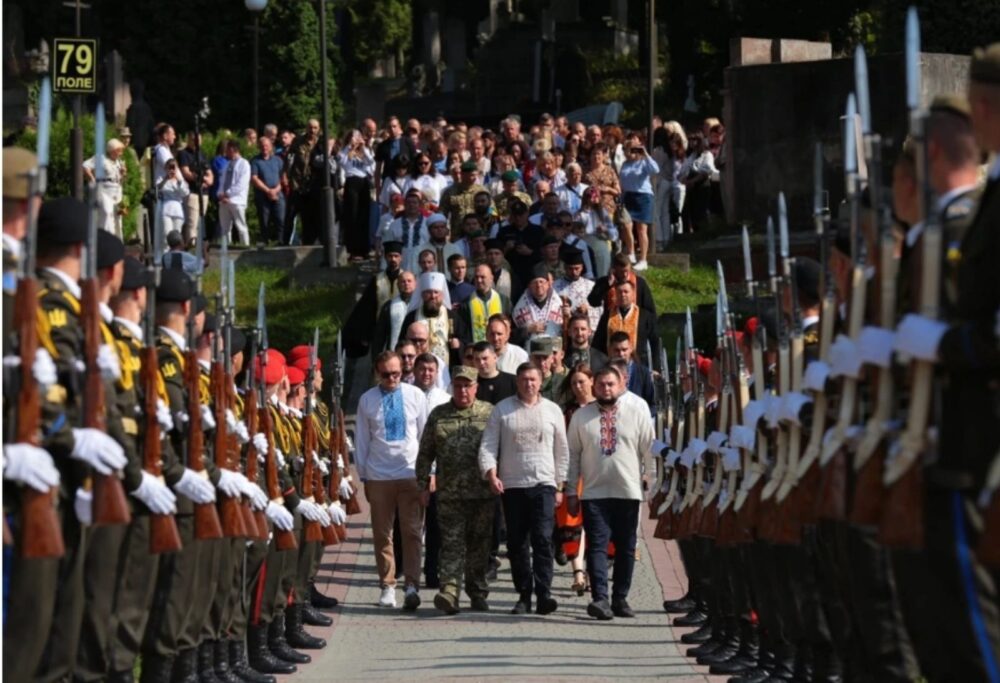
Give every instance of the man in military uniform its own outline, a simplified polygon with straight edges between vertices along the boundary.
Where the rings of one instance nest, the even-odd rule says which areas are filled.
[[[559,394],[563,381],[566,377],[565,373],[553,372],[552,366],[555,343],[554,337],[536,337],[530,341],[530,360],[539,367],[542,373],[542,381],[540,393],[546,399],[559,403]]]
[[[485,187],[477,182],[478,168],[476,162],[470,160],[462,163],[461,168],[461,175],[459,181],[450,186],[442,193],[439,205],[442,212],[449,218],[451,230],[452,239],[458,239],[463,236],[462,223],[466,215],[475,212],[475,196],[479,193],[488,191]]]
[[[493,408],[489,403],[476,400],[478,375],[475,369],[465,366],[456,366],[452,372],[452,399],[431,411],[421,437],[416,466],[416,475],[424,506],[429,505],[431,493],[429,487],[432,465],[436,463],[437,500],[439,520],[442,538],[439,565],[440,591],[434,598],[435,607],[449,615],[458,612],[461,580],[474,611],[488,611],[488,586],[486,577],[489,561],[495,505],[489,486],[478,473],[478,454],[481,437]]]
[[[1000,678],[1000,620],[996,576],[979,564],[974,553],[984,521],[975,501],[991,461],[1000,446],[996,386],[1000,361],[995,329],[1000,300],[996,265],[1000,256],[1000,163],[994,161],[989,169],[987,182],[975,211],[968,210],[967,189],[944,194],[938,206],[943,223],[942,320],[932,320],[913,313],[905,316],[897,329],[895,348],[917,359],[940,363],[942,375],[940,435],[936,458],[924,471],[924,550],[896,566],[906,604],[920,598],[922,607],[933,615],[933,625],[907,614],[922,669],[929,679],[988,680]],[[939,183],[946,168],[959,178],[979,160],[976,155],[946,153],[967,149],[970,129],[975,143],[986,152],[1000,152],[1000,43],[975,52],[971,61],[967,119],[961,106],[952,98],[946,112],[932,106],[928,129],[931,150],[941,149],[939,160],[930,155],[930,181]]]

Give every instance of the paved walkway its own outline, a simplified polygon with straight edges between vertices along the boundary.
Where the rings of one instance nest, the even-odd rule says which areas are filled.
[[[318,681],[486,680],[515,677],[525,681],[614,680],[663,680],[691,682],[720,681],[682,655],[684,646],[677,641],[683,630],[671,627],[661,605],[664,597],[680,597],[687,582],[674,544],[652,538],[652,522],[645,521],[630,599],[638,618],[599,623],[584,614],[589,597],[578,597],[568,589],[573,577],[569,566],[557,567],[553,595],[559,602],[558,612],[548,616],[514,616],[507,613],[516,601],[506,560],[489,598],[492,610],[488,615],[466,611],[454,616],[441,615],[432,605],[434,589],[422,590],[423,606],[414,614],[378,608],[372,541],[366,513],[350,518],[350,535],[346,543],[329,548],[316,583],[320,590],[341,600],[341,606],[329,613],[335,620],[332,628],[308,630],[327,639],[330,644],[289,680]],[[463,608],[469,604],[463,594]]]

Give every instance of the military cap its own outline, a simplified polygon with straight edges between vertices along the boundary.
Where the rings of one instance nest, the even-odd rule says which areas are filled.
[[[291,386],[295,386],[304,383],[306,379],[306,373],[293,365],[286,368],[286,373],[289,379]]]
[[[555,351],[561,351],[563,348],[563,341],[562,337],[557,336],[555,337],[551,337],[552,341],[553,349]]]
[[[697,357],[697,369],[702,376],[707,377],[710,375],[713,367],[713,361],[707,357],[699,354]]]
[[[212,332],[216,332],[218,328],[218,317],[211,313],[206,313],[203,327],[201,333],[206,334]]]
[[[492,250],[496,250],[503,251],[503,243],[501,240],[494,238],[489,238],[485,244],[485,248],[487,251]]]
[[[528,206],[524,202],[519,199],[514,199],[516,200],[511,201],[508,208],[511,214],[520,214],[528,212]]]
[[[197,314],[202,312],[206,310],[208,306],[208,302],[206,297],[202,294],[195,294],[193,298],[194,308],[194,313]]]
[[[150,274],[144,265],[138,260],[131,256],[124,257],[124,271],[121,288],[124,291],[131,291],[141,289],[149,286],[151,282]]]
[[[102,270],[111,268],[125,257],[125,250],[123,242],[116,236],[105,230],[98,229],[97,234],[97,245],[96,266],[98,270]]]
[[[157,301],[179,303],[188,301],[192,298],[194,291],[193,283],[190,277],[183,270],[175,269],[164,269],[161,274],[161,280],[156,292]]]
[[[290,349],[287,355],[287,359],[290,364],[292,364],[300,358],[308,358],[312,349],[311,345],[301,344]]]
[[[88,208],[83,202],[71,197],[62,197],[43,202],[39,213],[38,222],[38,241],[52,244],[67,245],[86,242],[88,222]]]
[[[501,180],[507,182],[515,182],[519,180],[519,174],[514,170],[509,170],[504,172],[501,176]]]
[[[561,243],[561,240],[559,238],[553,235],[545,235],[542,240],[542,246],[548,246]]]
[[[386,254],[392,253],[401,254],[403,250],[403,244],[398,241],[388,241],[383,243],[383,252]]]
[[[530,341],[530,355],[544,355],[548,356],[552,354],[554,350],[554,341],[552,337],[536,337]]]
[[[309,371],[310,360],[308,356],[303,357],[299,357],[293,360],[289,358],[289,364],[305,372]],[[322,361],[318,357],[316,360],[316,371],[322,371]]]
[[[474,172],[478,171],[478,167],[475,161],[468,160],[461,163],[461,172]]]
[[[231,327],[229,332],[230,340],[230,352],[232,356],[243,352],[247,342],[247,337],[239,328]]]
[[[28,150],[16,147],[3,147],[2,193],[4,198],[15,199],[27,199],[30,191],[29,175],[37,166],[37,156]]]
[[[973,51],[969,72],[969,77],[972,82],[990,85],[1000,85],[1000,41],[983,48],[979,48]]]
[[[533,267],[531,280],[538,279],[549,279],[550,275],[550,272],[547,266],[543,263],[538,263]]]
[[[466,380],[472,383],[477,383],[478,379],[478,373],[476,369],[465,365],[452,367],[451,376],[452,382],[459,380]]]
[[[793,273],[795,280],[796,287],[800,297],[804,295],[807,299],[814,300],[819,300],[819,287],[821,272],[821,266],[815,259],[800,257],[794,260],[794,269]]]
[[[583,253],[579,249],[571,248],[565,251],[562,260],[565,265],[584,265]]]
[[[485,232],[481,230],[474,230],[466,234],[468,240],[483,238],[487,236]]]
[[[255,376],[262,379],[266,385],[272,385],[278,383],[285,375],[286,365],[284,361],[284,357],[277,351],[273,349],[269,349],[267,353],[267,360],[266,373],[260,358],[255,359]]]
[[[964,96],[958,95],[939,95],[933,99],[929,108],[932,113],[946,113],[956,115],[965,119],[969,119],[971,115],[971,109],[968,100]]]

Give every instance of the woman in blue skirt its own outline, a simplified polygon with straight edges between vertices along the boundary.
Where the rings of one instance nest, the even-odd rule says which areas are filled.
[[[651,181],[652,176],[660,172],[657,163],[649,154],[638,135],[634,134],[628,137],[625,144],[626,160],[620,170],[620,181],[624,205],[631,217],[634,233],[632,242],[637,246],[638,256],[630,254],[635,263],[635,270],[640,271],[648,268],[647,259],[649,243],[648,228],[653,219],[654,194]]]

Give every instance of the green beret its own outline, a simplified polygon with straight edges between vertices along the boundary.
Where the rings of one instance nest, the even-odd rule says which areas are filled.
[[[501,180],[507,182],[515,182],[519,180],[518,173],[514,170],[508,170],[501,175]]]
[[[467,160],[461,164],[461,172],[473,172],[478,171],[477,163],[471,160]]]
[[[992,85],[1000,85],[1000,43],[994,43],[984,48],[979,48],[973,51],[969,72],[970,82]]]
[[[157,301],[179,303],[188,301],[192,298],[194,291],[193,280],[181,269],[168,268],[162,271],[160,283],[156,290]]]
[[[126,256],[124,259],[124,271],[121,289],[124,291],[132,291],[148,287],[151,280],[149,272],[141,262],[132,256]]]
[[[37,238],[39,243],[47,243],[65,245],[82,243],[86,241],[88,222],[88,207],[81,201],[71,197],[63,197],[43,202],[39,213]]]
[[[933,99],[929,108],[931,112],[940,113],[947,113],[959,116],[968,120],[972,114],[968,100],[964,96],[958,95],[939,95]]]
[[[466,234],[468,239],[470,240],[474,239],[483,238],[487,236],[485,232],[481,230],[474,230]]]
[[[550,356],[554,351],[554,339],[551,337],[536,337],[530,341],[530,355],[541,355]]]
[[[478,382],[478,373],[476,369],[465,365],[452,367],[451,376],[452,382],[461,379],[474,383]]]
[[[96,266],[98,270],[103,270],[112,267],[125,258],[125,250],[123,242],[116,236],[106,230],[98,229],[97,234],[97,247]]]
[[[29,175],[37,166],[37,156],[28,150],[16,147],[5,147],[3,151],[2,164],[2,192],[4,198],[15,199],[28,199],[30,188]]]

